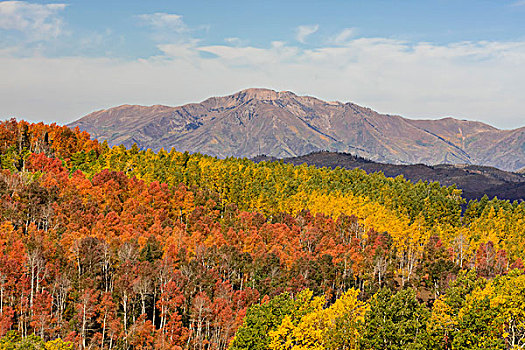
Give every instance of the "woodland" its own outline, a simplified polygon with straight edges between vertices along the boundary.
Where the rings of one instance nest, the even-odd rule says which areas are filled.
[[[418,349],[523,349],[525,345],[525,203],[485,198],[465,202],[459,189],[426,182],[413,183],[400,176],[390,179],[379,173],[367,175],[364,171],[296,166],[277,161],[256,163],[246,159],[223,159],[173,150],[154,152],[133,147],[113,146],[91,139],[88,133],[62,126],[11,120],[0,123],[0,349],[227,349],[231,350]]]

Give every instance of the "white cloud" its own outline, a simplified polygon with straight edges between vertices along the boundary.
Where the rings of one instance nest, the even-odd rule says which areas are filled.
[[[239,46],[244,45],[248,42],[245,40],[243,40],[237,37],[227,37],[229,38],[225,38],[224,41],[229,44],[235,46]]]
[[[165,13],[155,13],[151,14],[144,14],[137,16],[144,24],[148,25],[157,30],[163,30],[173,31],[179,33],[184,33],[188,31],[188,28],[184,22],[181,15]]]
[[[169,52],[174,52],[175,48],[174,45],[180,46],[178,56],[185,50],[191,50],[200,40],[194,37],[199,33],[205,33],[210,30],[208,25],[202,25],[198,27],[189,27],[184,21],[182,15],[160,12],[151,14],[143,14],[136,16],[139,20],[139,25],[148,26],[151,30],[151,38],[161,46],[170,47]]]
[[[274,41],[270,48],[242,47],[220,46],[222,45],[212,46],[207,46],[199,47],[198,50],[208,52],[218,56],[220,63],[232,68],[236,67],[238,68],[242,67],[252,69],[256,68],[262,72],[273,69],[275,65],[290,63],[296,60],[300,52],[299,48],[286,46],[284,42],[278,41]]]
[[[0,3],[0,29],[5,30],[9,30],[21,32],[25,34],[28,40],[46,40],[56,38],[62,33],[63,25],[63,21],[60,12],[66,8],[67,4],[35,4],[22,1],[4,1]]]
[[[224,41],[228,43],[236,44],[240,42],[240,38],[236,37],[227,37],[229,38],[225,38]]]
[[[336,44],[343,44],[347,42],[351,37],[355,35],[355,29],[353,28],[346,28],[340,32],[332,41]]]
[[[296,30],[296,39],[301,43],[305,43],[307,37],[313,34],[318,31],[319,27],[319,25],[315,24],[317,25],[302,25],[297,27]]]
[[[197,48],[198,40],[194,40],[186,42],[181,42],[174,44],[166,44],[158,45],[158,49],[164,54],[164,58],[168,58],[175,59],[175,58],[194,61],[199,59],[199,51]]]

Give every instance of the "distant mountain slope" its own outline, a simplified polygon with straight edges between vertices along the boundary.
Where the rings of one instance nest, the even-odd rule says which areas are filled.
[[[166,149],[173,147],[180,151],[199,152],[219,157],[233,156],[250,158],[262,153],[280,158],[298,156],[321,150],[353,153],[376,161],[400,164],[423,163],[427,164],[458,163],[487,165],[509,170],[517,170],[525,167],[525,128],[510,130],[500,130],[482,123],[448,118],[437,120],[411,120],[398,116],[380,114],[370,109],[350,103],[328,102],[307,96],[299,96],[287,91],[280,92],[264,89],[249,89],[227,96],[210,98],[202,102],[177,107],[157,106],[146,107],[126,105],[92,113],[69,125],[87,131],[100,140],[107,140],[111,145],[120,144],[127,146],[137,143],[141,148]]]
[[[401,175],[412,182],[423,181],[438,182],[442,185],[449,186],[456,184],[458,188],[463,189],[463,196],[468,199],[479,199],[485,194],[491,198],[496,196],[501,199],[514,200],[525,200],[525,174],[521,174],[504,171],[492,167],[469,165],[442,165],[429,166],[421,164],[407,165],[399,165],[379,163],[349,154],[329,152],[315,152],[307,155],[282,159],[283,162],[297,165],[304,164],[332,168],[339,167],[349,169],[361,168],[368,173],[382,172],[388,177],[395,177]],[[257,162],[279,160],[275,157],[258,156],[252,159]]]

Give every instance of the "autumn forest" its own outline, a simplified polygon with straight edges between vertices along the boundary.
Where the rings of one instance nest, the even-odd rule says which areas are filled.
[[[59,125],[32,124],[13,120],[0,122],[0,349],[228,349],[232,350],[415,349],[521,349],[525,347],[525,204],[487,198],[467,203],[455,187],[442,187],[437,183],[411,182],[402,177],[388,178],[379,173],[367,175],[363,170],[330,169],[232,158],[223,159],[173,150],[142,150],[135,146],[127,149],[90,139],[90,134]]]

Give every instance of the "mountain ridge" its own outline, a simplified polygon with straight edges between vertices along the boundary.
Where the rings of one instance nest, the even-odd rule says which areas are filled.
[[[511,130],[501,130],[482,122],[463,120],[447,117],[438,120],[426,119],[407,119],[397,115],[381,114],[367,107],[362,107],[351,102],[326,101],[310,96],[299,96],[290,91],[277,91],[259,88],[250,88],[227,96],[211,97],[199,103],[192,103],[174,107],[159,105],[148,106],[124,105],[96,111],[68,125],[85,130],[100,140],[107,140],[110,145],[122,144],[128,147],[135,143],[140,147],[156,150],[161,148],[204,153],[221,158],[230,156],[251,158],[262,153],[279,158],[299,156],[322,150],[351,153],[376,161],[397,164],[423,163],[430,165],[444,163],[461,163],[486,165],[512,171],[525,167],[525,127]]]
[[[321,151],[301,156],[281,159],[262,155],[252,158],[253,162],[274,161],[280,161],[298,166],[304,164],[320,168],[324,167],[328,168],[363,169],[367,174],[381,172],[388,177],[396,177],[401,175],[414,183],[419,181],[438,182],[443,186],[455,185],[463,191],[463,195],[467,200],[480,199],[486,194],[489,198],[497,197],[504,200],[517,201],[525,200],[525,174],[517,172],[508,172],[493,167],[462,164],[453,165],[447,164],[440,164],[431,166],[422,164],[413,164],[407,165],[379,163],[347,153],[342,153]]]

